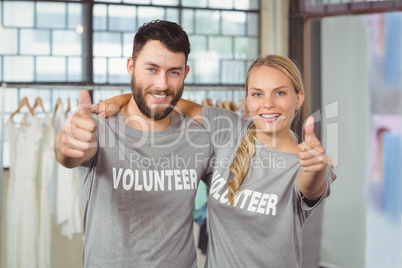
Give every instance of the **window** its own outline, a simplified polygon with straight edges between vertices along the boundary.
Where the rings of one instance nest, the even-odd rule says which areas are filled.
[[[133,39],[136,31],[143,23],[156,19],[163,19],[176,22],[182,26],[189,36],[191,44],[191,52],[188,60],[191,70],[186,80],[187,87],[195,87],[202,91],[185,91],[183,97],[197,102],[206,97],[220,96],[224,98],[237,98],[245,95],[242,90],[248,66],[259,54],[260,49],[259,26],[259,16],[260,0],[112,0],[84,1],[75,0],[55,1],[5,1],[0,1],[0,83],[5,82],[2,92],[0,102],[5,104],[1,109],[4,121],[18,108],[18,104],[22,97],[27,97],[31,105],[39,95],[47,111],[51,112],[55,106],[56,101],[59,97],[65,106],[69,100],[72,107],[76,106],[80,85],[93,89],[93,102],[98,102],[114,95],[129,92],[130,78],[125,69],[126,58],[131,56]],[[9,166],[9,144],[4,143],[2,149],[3,166]],[[1,137],[4,138],[4,128],[0,126]],[[215,86],[220,86],[223,90],[213,91]],[[91,23],[84,20],[92,17]]]
[[[82,56],[82,39],[81,34],[76,31],[76,26],[81,24],[81,5],[77,3],[54,2],[50,3],[25,1],[5,1],[0,3],[1,19],[0,40],[7,40],[7,42],[1,42],[0,47],[1,69],[0,80],[8,82],[76,82],[77,78],[76,69],[69,65],[71,64],[76,67]]]
[[[131,54],[133,38],[137,29],[146,22],[156,19],[164,19],[176,22],[182,26],[188,34],[192,45],[192,51],[189,57],[192,73],[186,80],[187,84],[203,85],[208,84],[243,84],[249,62],[255,59],[259,54],[259,0],[224,0],[220,1],[204,0],[103,0],[93,2],[88,12],[92,12],[92,25],[85,25],[86,10],[80,1],[0,1],[0,39],[8,42],[0,42],[0,81],[31,83],[86,83],[99,85],[128,84],[129,80],[123,63]],[[92,45],[85,45],[84,34],[92,34]],[[83,66],[92,66],[92,70],[84,73]],[[24,72],[18,72],[24,65]],[[89,60],[91,65],[85,65]],[[86,75],[91,73],[92,77]]]

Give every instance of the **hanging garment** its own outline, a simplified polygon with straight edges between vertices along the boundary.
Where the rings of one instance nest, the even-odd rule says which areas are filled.
[[[38,250],[38,267],[45,268],[50,268],[52,263],[51,258],[51,235],[52,233],[50,208],[49,193],[48,189],[53,170],[55,164],[54,147],[55,130],[52,121],[46,113],[42,123],[43,129],[43,133],[40,145],[39,158],[38,183],[39,187],[39,227]]]
[[[202,226],[205,222],[207,215],[208,192],[208,189],[204,182],[200,181],[197,191],[196,196],[194,201],[193,216],[194,221],[200,226]]]
[[[39,119],[29,113],[22,120],[20,125],[15,124],[12,120],[8,121],[6,127],[8,140],[10,144],[10,177],[7,191],[6,224],[6,267],[10,268],[25,267],[23,268],[37,267],[37,257],[38,217],[36,181],[38,162],[38,155],[42,133],[42,126]]]
[[[72,169],[68,169],[58,163],[56,165],[56,208],[55,215],[56,223],[61,226],[62,234],[71,239],[75,233],[82,234],[82,219],[79,205],[78,182],[78,175],[77,168]],[[66,118],[62,104],[60,104],[55,112],[53,122],[55,127],[56,135],[64,126]]]
[[[201,250],[202,254],[206,255],[207,251],[208,239],[207,225],[207,221],[206,219],[200,227],[198,247]]]

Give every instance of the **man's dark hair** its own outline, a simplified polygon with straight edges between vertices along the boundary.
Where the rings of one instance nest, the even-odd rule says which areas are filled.
[[[190,43],[188,37],[186,33],[181,26],[173,22],[162,20],[155,20],[144,24],[138,30],[134,38],[133,51],[132,56],[135,62],[135,57],[138,55],[146,43],[151,40],[157,40],[161,42],[167,49],[175,53],[179,53],[183,52],[185,55],[186,63],[190,52]]]

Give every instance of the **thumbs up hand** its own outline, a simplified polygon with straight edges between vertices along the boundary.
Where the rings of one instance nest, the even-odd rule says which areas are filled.
[[[67,167],[74,167],[91,158],[96,153],[97,143],[94,137],[94,133],[97,129],[97,125],[93,119],[91,111],[91,101],[89,93],[87,90],[81,90],[79,102],[81,108],[74,114],[68,118],[61,132],[59,133],[55,143],[56,157],[59,162]]]
[[[320,142],[316,136],[314,132],[314,119],[311,115],[306,121],[305,125],[304,130],[305,137],[303,142],[298,145],[298,153],[299,161],[303,171],[308,172],[317,172],[323,170],[328,164],[330,162],[326,153]]]

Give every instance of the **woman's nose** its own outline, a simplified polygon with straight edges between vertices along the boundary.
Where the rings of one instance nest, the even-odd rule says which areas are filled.
[[[269,109],[270,108],[274,107],[275,105],[274,101],[271,96],[268,96],[264,97],[262,106],[265,108]]]

